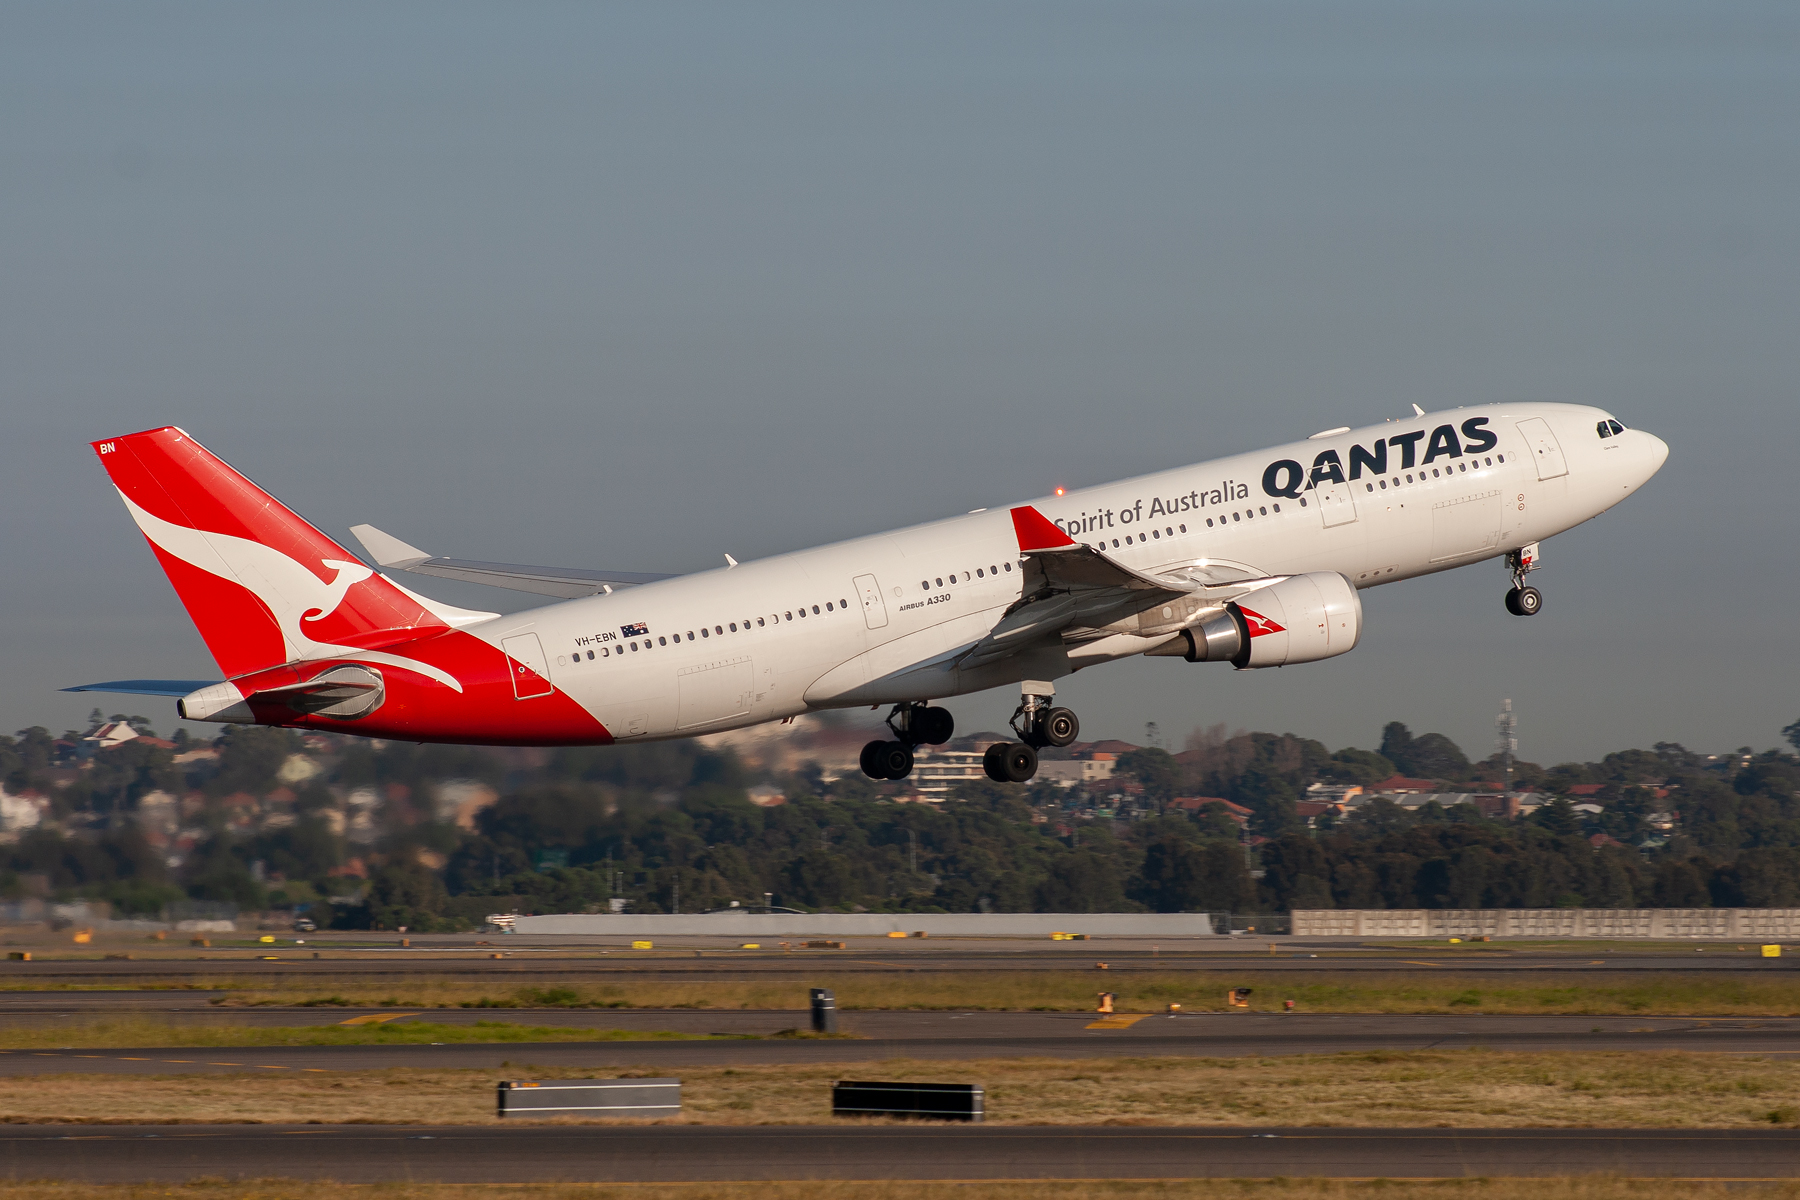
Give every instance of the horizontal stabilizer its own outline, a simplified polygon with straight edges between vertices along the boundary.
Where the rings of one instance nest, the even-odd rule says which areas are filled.
[[[205,680],[122,680],[84,685],[61,689],[67,692],[97,692],[180,698],[200,689],[213,685],[215,681]]]
[[[576,598],[598,594],[615,588],[651,583],[673,578],[670,574],[592,571],[574,568],[547,567],[434,557],[366,523],[350,529],[380,567],[563,598]]]

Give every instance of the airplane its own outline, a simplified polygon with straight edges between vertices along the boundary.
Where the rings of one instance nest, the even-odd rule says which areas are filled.
[[[1543,595],[1525,580],[1541,566],[1541,542],[1605,512],[1645,484],[1667,460],[1668,445],[1592,406],[1520,402],[1427,413],[1358,429],[1339,427],[1284,445],[755,561],[680,576],[497,563],[435,556],[367,524],[352,528],[374,566],[356,557],[172,425],[91,444],[226,678],[222,680],[123,680],[65,689],[174,697],[184,720],[280,726],[422,742],[525,745],[618,744],[702,735],[834,708],[889,706],[888,736],[865,746],[860,766],[872,779],[901,780],[911,773],[916,748],[950,740],[955,719],[939,700],[1009,685],[1021,688],[1010,740],[989,748],[983,766],[993,780],[1023,784],[1036,774],[1039,750],[1078,740],[1078,715],[1055,703],[1055,681],[1083,669],[1139,655],[1249,670],[1325,660],[1354,650],[1364,629],[1361,590],[1498,558],[1512,578],[1504,607],[1518,617],[1539,613]],[[450,606],[413,591],[392,577],[400,572],[490,584],[556,599],[509,616]]]

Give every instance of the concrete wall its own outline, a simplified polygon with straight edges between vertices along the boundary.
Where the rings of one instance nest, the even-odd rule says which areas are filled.
[[[519,917],[515,929],[519,934],[551,934],[653,939],[658,936],[785,937],[882,936],[890,932],[925,931],[932,936],[1047,937],[1052,931],[1112,936],[1214,937],[1210,915],[1203,913],[1177,914],[806,914],[727,912],[698,915],[650,914],[564,914]]]
[[[1413,910],[1295,910],[1292,914],[1294,936],[1452,937],[1641,938],[1698,938],[1773,941],[1800,939],[1800,909],[1639,909],[1635,910],[1549,909]]]

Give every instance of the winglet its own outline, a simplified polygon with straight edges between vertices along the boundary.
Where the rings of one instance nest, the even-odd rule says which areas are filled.
[[[1028,553],[1041,550],[1061,548],[1075,545],[1075,541],[1032,506],[1021,506],[1010,510],[1020,551]]]

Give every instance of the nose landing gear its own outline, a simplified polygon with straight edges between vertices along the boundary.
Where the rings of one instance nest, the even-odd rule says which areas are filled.
[[[895,735],[895,740],[875,740],[864,746],[860,758],[861,769],[870,778],[880,780],[899,780],[907,777],[913,768],[913,751],[919,744],[941,745],[954,735],[954,717],[947,709],[916,703],[897,704],[886,722]]]
[[[1533,616],[1540,610],[1544,600],[1538,589],[1525,585],[1526,574],[1539,568],[1540,564],[1538,543],[1534,543],[1506,555],[1506,563],[1511,573],[1513,586],[1506,594],[1505,605],[1508,612],[1520,616]]]

